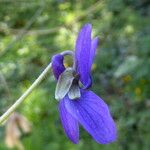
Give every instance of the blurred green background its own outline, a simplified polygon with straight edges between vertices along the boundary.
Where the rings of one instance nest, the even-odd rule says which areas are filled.
[[[97,51],[97,55],[92,69],[93,77],[93,85],[92,90],[104,99],[109,106],[114,119],[117,125],[118,131],[118,138],[116,142],[108,145],[100,145],[96,143],[86,131],[80,128],[80,141],[78,145],[72,144],[66,137],[61,126],[57,109],[58,102],[54,99],[54,94],[56,83],[51,73],[42,83],[26,100],[18,110],[18,112],[26,117],[32,125],[32,130],[30,134],[21,136],[20,141],[24,146],[24,150],[99,150],[150,150],[150,1],[148,0],[57,0],[0,0],[0,114],[4,113],[7,109],[32,83],[51,60],[52,55],[69,49],[74,49],[74,44],[79,30],[84,23],[92,23],[93,27],[93,36],[99,35],[100,43]],[[6,131],[4,126],[0,128],[0,150],[8,150],[7,146],[5,142]]]

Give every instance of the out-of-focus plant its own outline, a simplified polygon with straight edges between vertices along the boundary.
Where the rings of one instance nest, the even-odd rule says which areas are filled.
[[[19,150],[24,150],[24,147],[21,141],[21,138],[22,134],[29,134],[31,131],[31,125],[29,121],[22,115],[18,113],[14,112],[10,117],[7,122],[5,126],[6,126],[5,133],[5,142],[8,148],[12,148],[17,147],[18,149]]]
[[[24,92],[47,63],[54,53],[58,53],[65,49],[74,48],[73,44],[78,31],[82,24],[86,22],[92,22],[94,29],[94,35],[100,35],[100,49],[97,50],[96,65],[96,69],[92,69],[94,86],[92,90],[105,99],[110,106],[111,111],[118,126],[119,133],[117,142],[106,146],[98,145],[81,129],[81,137],[80,144],[75,146],[66,140],[58,118],[57,107],[53,95],[55,87],[54,79],[52,76],[32,93],[30,97],[25,102],[19,111],[25,115],[33,124],[32,134],[22,139],[25,149],[47,150],[52,149],[58,150],[61,149],[70,150],[95,149],[114,150],[118,149],[139,150],[149,150],[150,144],[150,130],[149,126],[150,122],[150,82],[149,78],[150,70],[149,68],[150,64],[150,28],[150,5],[149,0],[113,0],[102,1],[92,0],[84,1],[44,0],[44,6],[41,1],[31,2],[19,1],[12,2],[4,1],[0,1],[0,71],[5,79],[7,88],[0,78],[0,114],[2,114],[14,101],[17,98]],[[0,129],[0,149],[5,150],[7,149],[4,143],[4,130],[2,126]],[[12,42],[22,31],[29,23],[33,16],[36,17],[31,25],[17,41]],[[122,68],[127,61],[129,63],[126,70],[116,78],[115,73]],[[37,16],[34,15],[40,8],[43,11]],[[134,58],[137,65],[131,64],[131,58]],[[130,67],[130,65],[135,67]]]

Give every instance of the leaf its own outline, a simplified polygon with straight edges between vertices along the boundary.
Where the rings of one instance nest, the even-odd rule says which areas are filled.
[[[116,78],[121,77],[121,76],[126,74],[134,70],[141,62],[136,56],[131,56],[127,57],[127,58],[118,68],[114,74],[114,75]]]

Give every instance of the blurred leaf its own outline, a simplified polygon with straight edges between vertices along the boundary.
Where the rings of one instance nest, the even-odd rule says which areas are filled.
[[[142,61],[135,56],[128,56],[124,62],[120,65],[116,71],[115,70],[114,76],[117,77],[117,78],[129,73],[136,70],[136,69],[139,65],[141,62]]]

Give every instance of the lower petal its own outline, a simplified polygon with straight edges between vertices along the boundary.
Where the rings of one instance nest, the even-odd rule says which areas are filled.
[[[77,120],[67,111],[65,107],[64,102],[65,98],[64,100],[61,100],[59,104],[59,110],[61,122],[65,132],[68,138],[75,144],[77,144],[79,140],[79,125]]]
[[[97,142],[103,144],[107,144],[112,142],[116,140],[116,127],[114,122],[109,111],[107,104],[99,97],[94,93],[92,91],[82,90],[81,91],[81,95],[80,99],[72,101],[68,99],[65,99],[65,104],[66,108],[71,114],[73,116],[79,121],[82,125],[92,136]]]

